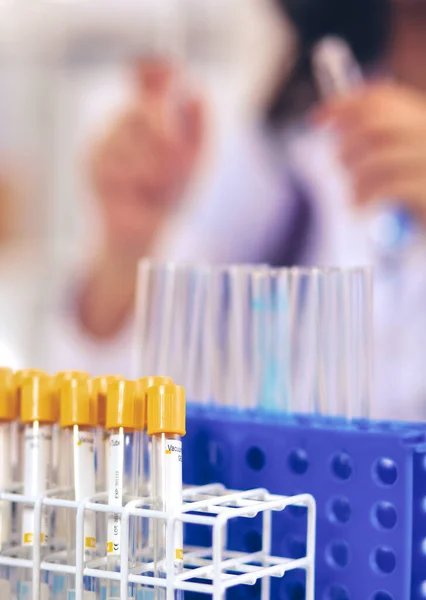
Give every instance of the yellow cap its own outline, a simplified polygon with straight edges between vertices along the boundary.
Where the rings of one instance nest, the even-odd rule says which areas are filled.
[[[54,423],[58,421],[58,406],[56,401],[52,392],[52,379],[47,375],[43,373],[29,375],[23,378],[21,388],[20,414],[22,423],[30,423],[35,421],[39,421],[43,423]]]
[[[111,429],[122,428],[134,430],[141,430],[142,401],[138,393],[137,382],[121,379],[108,384],[107,399],[106,421],[105,425],[106,429]]]
[[[17,397],[15,393],[14,376],[13,370],[6,368],[0,368],[0,421],[5,422],[9,422],[15,420],[19,414]]]
[[[43,375],[47,374],[44,371],[36,369],[23,369],[15,372],[14,377],[14,384],[17,397],[19,403],[20,399],[22,384],[23,380],[29,376]]]
[[[54,377],[54,392],[59,395],[62,385],[65,381],[75,379],[80,379],[84,380],[90,378],[90,373],[83,371],[76,371],[71,370],[67,371],[62,371],[57,373]]]
[[[169,377],[157,376],[149,376],[140,379],[137,381],[138,387],[138,393],[141,399],[142,403],[142,412],[141,416],[142,422],[142,429],[146,429],[147,423],[147,392],[150,387],[155,386],[173,384],[173,380]]]
[[[83,427],[96,427],[98,418],[97,411],[97,397],[93,394],[92,387],[92,381],[88,378],[81,378],[78,377],[66,379],[63,381],[60,393],[60,425],[64,428],[76,425]]]
[[[182,436],[186,434],[186,409],[185,392],[183,387],[172,384],[149,387],[147,393],[147,406],[148,410],[147,427],[147,433],[151,435],[164,433],[167,434],[176,434]]]
[[[93,392],[98,402],[98,425],[105,428],[106,416],[106,406],[108,385],[114,381],[118,381],[123,379],[120,375],[105,375],[103,376],[99,376],[92,379],[93,388]]]

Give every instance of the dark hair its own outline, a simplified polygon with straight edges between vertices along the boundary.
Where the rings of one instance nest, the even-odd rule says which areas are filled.
[[[322,38],[328,35],[338,35],[348,42],[361,65],[366,67],[377,61],[384,51],[390,32],[390,19],[391,5],[390,0],[276,0],[296,28],[300,44],[300,52],[292,72],[282,85],[268,109],[267,119],[270,124],[274,125],[307,109],[317,97],[311,67],[311,55],[314,45]]]

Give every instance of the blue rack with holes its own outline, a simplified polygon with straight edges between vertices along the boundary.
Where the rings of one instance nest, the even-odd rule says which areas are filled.
[[[320,600],[416,600],[426,599],[426,430],[423,426],[361,422],[347,424],[343,421],[320,418],[243,415],[214,408],[205,410],[189,408],[187,434],[184,443],[184,483],[200,485],[218,481],[233,489],[266,488],[276,494],[310,493],[316,498],[318,515],[316,574],[316,597]],[[274,521],[272,554],[297,558],[304,555],[305,522],[303,509],[285,511]],[[231,548],[253,551],[258,549],[260,523],[254,520],[242,520],[229,534]],[[296,572],[274,583],[271,597],[275,600],[304,600],[304,582],[301,575]],[[233,598],[250,600],[259,597],[258,588],[241,587]],[[201,531],[190,531],[188,543],[207,543]]]

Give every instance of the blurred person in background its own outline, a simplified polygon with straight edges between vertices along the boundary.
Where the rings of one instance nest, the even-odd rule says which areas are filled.
[[[99,213],[100,233],[97,245],[92,252],[86,239],[81,241],[85,252],[82,259],[62,264],[36,250],[31,243],[14,245],[0,256],[1,290],[0,296],[1,332],[1,363],[15,368],[36,367],[52,372],[66,369],[85,370],[93,374],[116,373],[131,377],[132,329],[132,311],[135,294],[137,263],[141,258],[150,254],[169,216],[178,210],[181,196],[189,179],[193,177],[201,152],[202,102],[187,89],[176,119],[172,90],[176,76],[174,68],[159,61],[140,61],[133,71],[131,102],[111,120],[107,121],[101,133],[89,141],[89,149],[84,156],[88,182]]]
[[[369,220],[352,207],[374,205],[382,198],[396,198],[419,222],[421,239],[426,218],[426,73],[422,66],[426,53],[426,7],[421,1],[355,0],[343,3],[338,0],[279,0],[279,5],[292,22],[298,38],[298,53],[291,73],[277,82],[263,120],[252,127],[241,128],[226,136],[192,211],[182,225],[163,247],[163,255],[169,258],[189,260],[196,258],[219,262],[269,262],[276,265],[309,264],[330,264],[344,266],[371,262],[380,268],[368,234]],[[426,288],[426,253],[421,240],[415,256],[403,256],[397,267],[405,276],[394,284],[391,264],[384,278],[378,268],[376,292],[377,354],[377,415],[393,418],[419,418],[424,416],[423,408],[426,385],[418,336],[426,327],[426,313],[423,298]],[[368,84],[350,96],[322,103],[315,90],[311,65],[312,48],[321,39],[329,34],[338,35],[348,42],[370,79]],[[171,152],[167,169],[163,173],[162,197],[178,199],[181,188],[172,186],[168,180],[169,169],[181,169],[176,153]],[[105,323],[117,324],[111,306],[104,302]],[[131,288],[123,300],[120,314],[131,311]],[[193,176],[190,167],[180,171],[186,184]],[[114,145],[122,137],[120,124],[110,139]],[[138,140],[142,148],[149,145],[146,128]],[[178,110],[167,124],[171,131],[176,131]],[[87,305],[83,301],[81,316],[87,324]],[[201,126],[197,132],[197,140],[208,135]],[[149,146],[152,157],[158,151],[155,144]],[[137,118],[131,126],[138,131]],[[134,146],[135,158],[141,152]]]
[[[423,228],[426,211],[426,81],[422,65],[426,52],[426,11],[421,2],[376,0],[320,0],[279,0],[279,4],[293,24],[299,43],[292,73],[278,79],[259,123],[235,128],[224,136],[193,203],[176,231],[172,231],[158,253],[166,258],[220,262],[269,262],[276,265],[327,264],[346,266],[377,259],[369,253],[367,219],[361,219],[361,237],[358,233],[360,219],[350,206],[375,204],[379,198],[395,198],[409,209]],[[135,69],[136,78],[142,78],[149,94],[135,94],[133,105],[126,106],[105,137],[98,142],[91,164],[91,181],[101,207],[104,229],[103,245],[94,265],[89,266],[59,328],[57,319],[52,321],[50,369],[69,367],[128,374],[131,351],[131,323],[137,259],[152,252],[155,243],[196,175],[201,151],[210,137],[201,100],[188,94],[183,106],[175,93],[175,78],[182,74],[168,64],[156,61],[150,69]],[[377,360],[378,415],[393,418],[422,418],[426,385],[418,336],[426,327],[426,310],[424,306],[426,252],[420,251],[420,260],[403,256],[404,285],[394,286],[378,278],[376,315],[378,347]],[[310,57],[315,43],[328,34],[336,34],[347,40],[372,81],[360,91],[347,97],[321,104],[313,84]],[[391,329],[398,349],[387,334]]]

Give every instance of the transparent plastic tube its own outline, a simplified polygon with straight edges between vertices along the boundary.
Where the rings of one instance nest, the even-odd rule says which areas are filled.
[[[124,379],[118,375],[107,375],[96,377],[92,379],[93,391],[98,403],[98,421],[95,436],[96,439],[95,444],[96,481],[96,486],[97,492],[105,492],[107,489],[108,473],[108,464],[109,442],[108,437],[105,431],[106,417],[106,412],[107,392],[109,384]]]
[[[53,457],[52,464],[53,476],[59,490],[65,490],[70,488],[71,482],[69,478],[69,466],[70,455],[65,449],[63,438],[64,432],[59,423],[53,425],[52,438],[52,451]],[[55,511],[53,515],[54,522],[53,526],[55,533],[55,538],[53,541],[55,550],[65,550],[68,546],[68,527],[66,511]],[[61,403],[61,395],[65,381],[82,379],[87,381],[90,377],[89,373],[84,371],[71,371],[60,371],[53,377],[53,394],[59,410]],[[66,492],[58,492],[60,497],[65,497]]]
[[[24,425],[24,494],[34,498],[38,498],[52,488],[54,484],[52,464],[53,460],[52,441],[53,426],[58,420],[58,407],[53,396],[51,379],[46,375],[39,375],[25,377],[22,383],[20,412],[21,420]],[[21,547],[17,555],[22,558],[32,559],[34,543],[34,505],[24,505],[22,515]],[[42,555],[48,553],[51,533],[50,511],[44,506],[41,516],[41,524],[40,543]],[[22,569],[18,574],[18,600],[31,597],[32,591],[32,571],[27,569]],[[49,594],[47,576],[43,576],[40,586],[40,596]]]
[[[64,379],[59,390],[60,406],[61,445],[60,452],[66,459],[61,462],[61,466],[64,470],[62,477],[69,491],[66,495],[69,499],[79,501],[94,496],[96,491],[95,480],[96,476],[95,465],[95,428],[97,424],[97,398],[92,392],[92,383],[86,374],[75,373],[73,377]],[[76,564],[76,522],[74,512],[64,509],[57,509],[58,514],[63,512],[63,520],[66,524],[66,549],[54,555],[48,559],[63,564]],[[95,513],[86,511],[84,519],[84,561],[88,562],[97,556],[97,526]],[[74,576],[54,575],[51,579],[51,600],[68,600],[75,592],[75,581]],[[95,600],[97,588],[97,580],[86,576],[83,581],[84,600]]]
[[[182,502],[182,445],[181,438],[185,433],[185,394],[182,387],[173,385],[155,386],[148,389],[147,395],[148,401],[148,433],[152,438],[152,465],[151,469],[153,504],[153,508],[171,514],[178,512],[181,508]],[[153,525],[153,544],[154,576],[159,577],[166,577],[168,565],[171,562],[176,573],[183,571],[183,531],[181,522],[175,522],[173,551],[173,557],[167,556],[166,549],[167,537],[166,522],[160,519],[155,519]],[[157,600],[163,600],[167,597],[165,588],[155,587],[153,597]],[[183,600],[183,592],[176,591],[175,599]]]
[[[124,380],[109,382],[107,396],[106,427],[108,434],[109,447],[108,460],[108,505],[122,507],[126,503],[139,497],[139,491],[140,429],[143,418],[142,413],[143,407],[136,382]],[[121,565],[121,516],[118,512],[108,516],[106,549],[107,553],[107,570],[120,571]],[[131,568],[135,568],[140,551],[143,536],[141,520],[133,519],[130,524],[129,539],[129,559]],[[120,582],[108,581],[104,592],[107,600],[111,600],[120,597]],[[133,598],[135,594],[135,584],[129,584],[129,597]]]
[[[314,48],[312,61],[319,90],[324,99],[348,95],[365,84],[362,70],[347,42],[337,36],[326,36]],[[382,207],[371,219],[367,231],[381,262],[384,267],[396,267],[402,253],[411,246],[416,236],[416,228],[413,216],[408,210],[394,201],[386,199]]]
[[[320,269],[299,269],[295,268],[290,270],[290,295],[289,299],[290,323],[291,373],[290,390],[291,388],[290,405],[292,412],[313,414],[321,412],[318,390],[319,358],[319,293]]]

